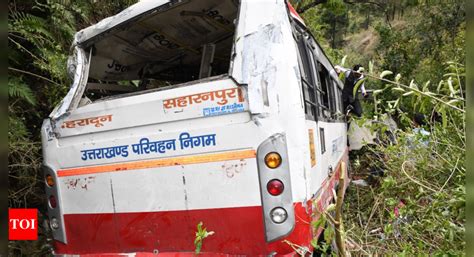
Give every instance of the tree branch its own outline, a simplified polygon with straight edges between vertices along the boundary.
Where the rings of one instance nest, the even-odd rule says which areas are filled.
[[[22,70],[17,69],[10,67],[8,67],[8,69],[14,71],[30,75],[35,77],[40,78],[47,81],[59,86],[61,86],[60,84],[52,80],[37,74]]]

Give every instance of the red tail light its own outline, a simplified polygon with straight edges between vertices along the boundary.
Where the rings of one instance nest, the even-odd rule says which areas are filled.
[[[280,180],[274,179],[270,181],[269,181],[267,185],[267,189],[270,194],[274,196],[280,195],[283,191],[284,189],[284,185]]]
[[[49,204],[52,209],[53,207],[53,209],[57,207],[57,202],[55,196],[51,195],[49,198]]]

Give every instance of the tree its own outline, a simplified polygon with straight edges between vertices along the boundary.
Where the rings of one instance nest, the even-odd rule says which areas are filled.
[[[301,14],[318,5],[324,4],[332,6],[340,6],[345,4],[353,6],[356,5],[363,5],[376,11],[384,14],[387,23],[389,24],[396,16],[397,12],[403,14],[406,7],[416,5],[420,2],[417,0],[404,0],[400,1],[392,0],[309,0],[303,0],[297,2],[297,12]]]

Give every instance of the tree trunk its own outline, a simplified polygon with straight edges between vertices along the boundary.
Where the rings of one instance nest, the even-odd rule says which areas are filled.
[[[365,24],[365,29],[368,29],[369,28],[370,20],[370,12],[367,12],[367,14]]]
[[[333,21],[331,34],[332,40],[332,48],[336,48],[335,42],[336,32],[336,23],[337,21],[335,16],[333,16]]]
[[[336,205],[335,224],[335,228],[336,244],[338,248],[339,256],[341,256],[345,257],[346,255],[344,238],[343,233],[344,227],[343,229],[342,210],[342,206],[344,191],[344,186],[346,171],[346,163],[342,161],[340,169],[339,183],[337,195]]]

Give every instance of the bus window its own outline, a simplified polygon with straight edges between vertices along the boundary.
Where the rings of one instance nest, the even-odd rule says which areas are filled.
[[[330,80],[329,74],[326,68],[319,62],[317,62],[317,70],[319,77],[319,87],[320,85],[318,92],[321,111],[319,113],[319,117],[324,119],[327,118],[331,118],[330,99],[333,98],[330,94],[331,81]]]
[[[326,151],[325,138],[325,134],[324,129],[325,128],[321,127],[319,128],[320,132],[320,135],[319,133],[320,138],[321,150],[321,154],[324,154]]]
[[[332,79],[330,79],[329,83],[330,101],[330,110],[333,118],[334,116],[335,118],[335,114],[337,111],[337,106],[336,108],[337,103],[336,96],[336,90],[335,85]]]
[[[334,99],[333,104],[333,109],[332,109],[334,113],[341,113],[343,112],[342,108],[342,92],[337,83],[332,79],[331,80],[333,87],[333,95]]]
[[[345,111],[343,107],[342,92],[342,88],[341,90],[338,86],[337,88],[338,96],[337,95],[338,99],[338,107],[341,113],[344,113]]]
[[[338,100],[337,97],[337,85],[332,78],[329,78],[328,83],[329,102],[329,108],[332,115],[334,117],[338,110],[337,109]]]
[[[308,43],[303,33],[297,33],[298,59],[299,62],[301,77],[305,110],[306,118],[310,120],[316,120],[316,112],[315,81],[314,74],[312,69],[311,64],[312,59],[310,59],[311,55],[309,48]]]

